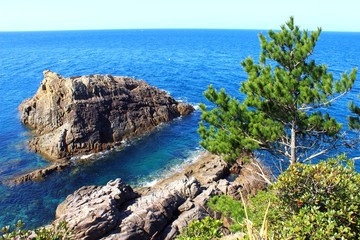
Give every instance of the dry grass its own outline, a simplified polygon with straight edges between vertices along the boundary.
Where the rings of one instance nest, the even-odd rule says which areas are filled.
[[[268,223],[267,219],[268,211],[270,206],[270,202],[269,201],[268,206],[264,215],[263,221],[260,230],[257,230],[257,229],[253,227],[253,223],[252,222],[249,218],[248,215],[245,201],[241,192],[240,190],[240,194],[244,209],[245,213],[245,218],[244,222],[246,226],[246,230],[244,238],[247,237],[247,239],[252,240],[270,240],[274,238],[268,235]]]

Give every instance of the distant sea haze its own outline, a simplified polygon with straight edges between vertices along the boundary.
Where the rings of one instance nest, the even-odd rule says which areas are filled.
[[[43,77],[42,72],[47,69],[65,76],[74,76],[96,74],[111,74],[117,76],[129,76],[141,79],[168,92],[177,99],[197,105],[201,102],[209,104],[202,95],[210,83],[217,89],[224,88],[231,94],[243,98],[239,92],[240,83],[247,78],[239,63],[250,55],[257,61],[260,53],[260,44],[258,40],[258,31],[229,30],[112,30],[108,31],[10,32],[0,34],[0,181],[49,164],[44,158],[28,150],[26,141],[30,139],[32,133],[19,122],[17,107],[25,99],[35,94]],[[11,187],[0,184],[0,227],[13,223],[20,219],[26,222],[28,229],[52,222],[56,207],[68,195],[83,185],[100,185],[118,177],[133,186],[150,183],[169,172],[173,172],[182,163],[194,159],[201,151],[197,129],[201,113],[197,111],[191,115],[163,125],[153,133],[132,143],[122,151],[103,154],[100,159],[94,159],[92,163],[75,167],[52,175],[44,182],[31,182]],[[343,71],[360,66],[360,33],[343,33],[323,32],[312,56],[318,63],[325,63],[337,79]],[[331,107],[330,114],[343,119],[348,113],[347,100],[358,100],[360,89],[360,75],[352,92]],[[348,156],[360,156],[360,152],[354,152]]]

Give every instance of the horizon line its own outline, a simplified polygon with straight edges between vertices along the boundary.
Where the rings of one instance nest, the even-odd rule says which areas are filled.
[[[124,31],[128,30],[129,31],[133,30],[136,31],[157,30],[237,30],[242,31],[240,30],[251,31],[267,31],[271,30],[275,31],[279,31],[281,29],[266,29],[244,28],[178,28],[174,27],[176,28],[113,28],[105,29],[107,28],[101,29],[59,29],[49,30],[51,29],[43,30],[0,30],[0,33],[10,33],[31,32],[64,32],[85,31]],[[322,32],[332,32],[351,33],[360,33],[360,31],[348,30],[322,30]],[[313,31],[314,30],[302,29],[303,30]]]

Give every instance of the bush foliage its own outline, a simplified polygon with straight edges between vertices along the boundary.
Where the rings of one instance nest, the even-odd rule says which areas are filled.
[[[290,166],[288,170],[281,174],[276,182],[265,191],[259,193],[250,199],[247,205],[247,210],[249,219],[244,219],[244,208],[241,202],[226,196],[215,196],[210,200],[208,205],[211,209],[222,213],[224,216],[233,218],[241,227],[240,229],[247,235],[246,222],[241,222],[251,220],[252,227],[259,230],[264,221],[264,216],[267,216],[267,236],[276,239],[360,239],[360,174],[355,171],[354,165],[353,161],[349,160],[344,156],[341,157],[328,159],[327,161],[322,161],[317,164],[305,164],[297,163]],[[198,225],[194,224],[191,227],[191,233],[196,233]],[[206,228],[201,227],[202,236],[206,236]],[[198,238],[181,238],[184,239],[200,239]],[[272,204],[268,207],[269,201]],[[268,214],[264,213],[268,210]]]
[[[339,238],[350,239],[360,239],[360,174],[355,171],[353,162],[345,158],[345,156],[341,156],[335,159],[329,159],[314,165],[294,164],[289,169],[279,176],[278,180],[273,186],[277,199],[273,212],[274,222],[273,229],[275,234],[285,238],[302,239],[314,238],[319,239]]]
[[[27,230],[23,229],[24,224],[20,219],[12,228],[9,226],[3,227],[1,230],[0,240],[7,240],[22,239],[31,240],[29,239],[38,240],[69,240],[71,234],[67,226],[66,222],[61,222],[56,225],[52,225],[49,227],[42,227],[38,229],[34,230]]]
[[[222,225],[222,221],[218,220],[216,220],[210,217],[207,217],[201,220],[196,220],[192,222],[184,229],[183,233],[179,236],[178,236],[177,240],[209,240],[218,239],[223,236],[222,235],[222,230],[221,232]]]
[[[207,205],[211,210],[221,214],[224,217],[229,217],[233,220],[234,224],[230,225],[230,231],[235,232],[239,231],[239,230],[243,229],[243,224],[242,224],[245,217],[245,214],[244,209],[241,202],[233,199],[232,197],[224,195],[219,195],[221,196],[215,196],[211,198],[207,204]]]

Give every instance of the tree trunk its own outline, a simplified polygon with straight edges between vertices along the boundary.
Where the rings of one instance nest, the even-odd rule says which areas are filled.
[[[292,164],[296,163],[297,159],[296,161],[296,135],[295,124],[293,121],[291,128],[291,138],[290,149],[291,153],[290,164]]]

